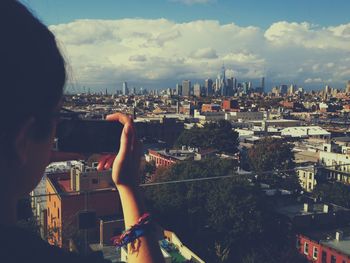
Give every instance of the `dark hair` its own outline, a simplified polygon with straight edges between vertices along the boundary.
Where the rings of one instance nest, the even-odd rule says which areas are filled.
[[[62,97],[63,89],[66,79],[65,62],[57,46],[55,38],[48,28],[41,22],[22,4],[15,0],[0,0],[0,32],[1,36],[0,45],[0,110],[1,118],[0,134],[15,134],[19,127],[30,117],[34,117],[37,123],[36,136],[39,138],[48,133],[54,109]]]

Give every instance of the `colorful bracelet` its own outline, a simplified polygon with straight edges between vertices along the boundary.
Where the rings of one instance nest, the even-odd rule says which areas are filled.
[[[150,224],[150,214],[148,213],[144,213],[138,220],[138,222],[134,225],[128,229],[123,232],[123,234],[111,238],[111,242],[112,241],[114,246],[118,247],[122,247],[128,244],[133,242],[140,237],[145,235],[149,228]]]

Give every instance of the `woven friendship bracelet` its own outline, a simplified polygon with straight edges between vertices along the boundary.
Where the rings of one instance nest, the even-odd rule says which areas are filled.
[[[150,222],[150,214],[148,213],[144,213],[138,220],[138,222],[134,225],[128,229],[123,232],[123,234],[111,238],[111,242],[112,241],[114,246],[118,247],[122,247],[134,241],[140,237],[145,235],[149,228]]]

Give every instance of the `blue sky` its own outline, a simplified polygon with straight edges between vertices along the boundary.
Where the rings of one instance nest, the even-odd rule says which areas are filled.
[[[338,88],[343,88],[345,83],[350,77],[350,0],[344,0],[278,0],[247,0],[243,1],[231,0],[103,0],[99,1],[83,0],[22,0],[46,23],[55,34],[66,57],[72,74],[70,82],[78,87],[83,86],[98,90],[121,88],[122,82],[127,81],[130,86],[153,88],[175,87],[176,83],[186,79],[201,83],[207,78],[215,79],[223,63],[226,65],[226,75],[235,77],[240,81],[252,81],[257,84],[263,75],[269,87],[281,84],[295,84],[308,88],[319,89],[327,85]]]
[[[337,25],[349,22],[350,1],[346,0],[248,0],[241,1],[231,0],[202,1],[208,3],[186,3],[186,1],[166,0],[104,0],[100,1],[92,0],[23,0],[22,2],[27,3],[43,20],[48,25],[52,24],[65,23],[70,22],[76,19],[102,19],[141,18],[166,18],[178,22],[186,22],[199,19],[211,19],[218,20],[222,23],[228,23],[233,22],[242,26],[247,26],[252,25],[266,28],[275,21],[303,22],[305,21],[322,26]]]

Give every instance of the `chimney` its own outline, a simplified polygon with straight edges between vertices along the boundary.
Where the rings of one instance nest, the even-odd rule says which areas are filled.
[[[328,213],[329,211],[329,206],[326,204],[324,204],[323,207],[323,211],[324,213]]]
[[[308,212],[309,208],[307,203],[304,203],[304,207],[303,211],[306,212]]]
[[[104,236],[103,229],[104,231],[103,226],[104,228],[103,220],[100,220],[100,246],[103,246],[104,244]]]
[[[74,167],[72,167],[70,171],[70,187],[72,191],[76,191],[76,168]]]
[[[312,204],[304,203],[304,207],[303,211],[306,212],[311,212],[313,207]]]
[[[335,237],[336,241],[341,241],[343,238],[343,232],[341,231],[336,231],[336,233]]]

